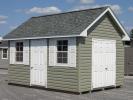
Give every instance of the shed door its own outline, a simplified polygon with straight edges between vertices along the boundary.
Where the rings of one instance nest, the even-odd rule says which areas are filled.
[[[115,85],[116,75],[116,41],[114,40],[97,39],[92,39],[92,88],[95,89],[93,88],[98,88],[102,87],[111,86]]]
[[[47,43],[46,39],[42,39],[40,40],[31,40],[31,57],[30,55],[31,63],[31,85],[33,85],[46,86],[47,80]]]

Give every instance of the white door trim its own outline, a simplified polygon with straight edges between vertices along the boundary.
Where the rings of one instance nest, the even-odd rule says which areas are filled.
[[[114,53],[115,53],[114,57],[115,55],[115,60],[114,73],[115,74],[114,79],[114,84],[110,85],[111,86],[116,86],[116,40],[104,39],[92,38],[92,77],[91,82],[92,80],[91,85],[91,90],[96,89],[94,88],[93,87],[93,76],[94,78],[93,73],[93,41],[98,40],[105,41],[109,41],[115,44],[115,48],[113,49],[115,49]],[[105,87],[107,86],[102,86]],[[99,88],[100,88],[100,87],[99,86]]]

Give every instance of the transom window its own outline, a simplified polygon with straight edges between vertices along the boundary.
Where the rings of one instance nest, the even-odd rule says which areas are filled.
[[[16,61],[19,62],[23,62],[23,42],[17,42],[16,45]]]
[[[2,59],[7,59],[8,57],[8,50],[6,49],[2,49]]]
[[[58,40],[57,43],[57,63],[66,64],[68,63],[68,40]]]

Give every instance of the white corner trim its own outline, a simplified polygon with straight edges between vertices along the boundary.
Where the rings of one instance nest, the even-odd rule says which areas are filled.
[[[130,36],[129,38],[128,34],[118,20],[110,8],[107,8],[104,12],[93,21],[83,32],[81,32],[80,36],[88,37],[87,36],[87,30],[89,29],[98,21],[108,12],[109,12],[115,21],[123,32],[125,36],[121,39],[124,41],[130,41]]]

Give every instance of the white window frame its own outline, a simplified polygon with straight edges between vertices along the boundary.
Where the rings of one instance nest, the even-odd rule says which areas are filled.
[[[15,56],[14,60],[15,58],[15,63],[18,64],[23,64],[24,60],[24,41],[17,41],[15,43]],[[17,61],[16,58],[16,52],[17,54],[16,48],[16,44],[19,42],[19,43],[22,42],[23,44],[23,61]]]
[[[61,66],[65,67],[69,66],[69,39],[65,38],[64,39],[62,38],[60,39],[56,39],[56,55],[55,53],[56,57],[55,55],[56,60],[55,58],[56,61],[55,66]],[[67,63],[58,63],[57,60],[58,60],[57,55],[58,51],[57,50],[57,42],[60,41],[64,41],[62,40],[67,40],[68,41],[68,45],[67,58]],[[65,50],[64,52],[66,52]]]
[[[8,58],[8,48],[7,48],[2,48],[2,59],[9,59]],[[3,54],[3,51],[5,49],[7,50],[7,57],[5,58],[3,56],[4,52]]]
[[[68,40],[61,40],[57,40],[57,49],[56,47],[57,51],[56,53],[57,57],[57,63],[62,64],[67,64],[68,62]],[[58,53],[67,53],[67,55],[66,59],[67,59],[66,63],[63,63],[63,60],[62,63],[59,63],[58,60]],[[62,47],[67,46],[67,50],[65,51],[61,50],[63,51],[58,51],[58,46],[64,46]],[[62,42],[67,41],[67,45],[58,45],[58,42],[61,41]]]

